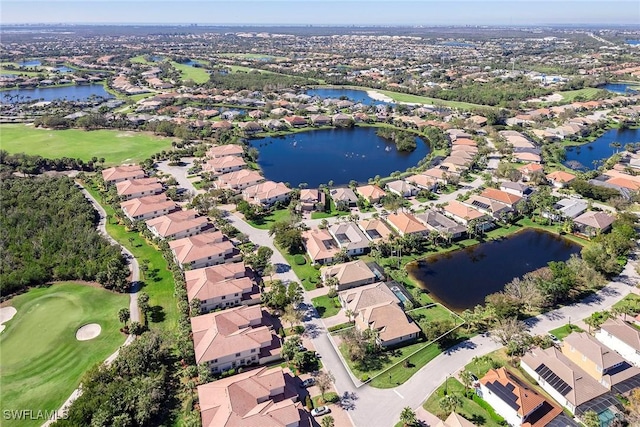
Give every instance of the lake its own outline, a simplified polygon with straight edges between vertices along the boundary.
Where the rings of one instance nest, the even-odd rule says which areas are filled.
[[[412,152],[398,152],[394,143],[387,142],[376,134],[376,128],[368,127],[356,127],[352,129],[334,129],[310,131],[279,137],[273,137],[251,140],[250,145],[257,148],[259,152],[258,163],[267,179],[275,181],[289,182],[294,187],[303,182],[314,188],[333,179],[335,185],[346,185],[352,180],[359,182],[365,182],[376,175],[387,176],[396,171],[403,171],[415,165],[430,152],[428,144],[416,138],[417,148]]]
[[[623,83],[608,83],[606,84],[601,86],[598,88],[607,90],[611,92],[623,94],[628,93],[635,93],[638,91],[630,88],[632,86],[636,87],[639,84],[631,85]]]
[[[40,64],[42,64],[40,60],[28,60],[26,61],[20,62],[17,64],[21,67],[37,67],[42,65]]]
[[[317,96],[324,99],[325,98],[338,99],[342,97],[345,97],[356,103],[360,103],[367,105],[390,104],[387,102],[376,100],[369,96],[366,91],[353,89],[331,88],[314,88],[306,91],[305,93],[310,96]]]
[[[105,90],[103,85],[99,84],[91,85],[76,85],[56,87],[31,88],[27,89],[14,89],[0,92],[0,98],[3,103],[8,101],[8,96],[24,96],[26,101],[28,96],[29,101],[41,100],[48,101],[61,100],[66,98],[68,100],[87,100],[91,95],[100,96],[104,98],[113,98],[113,96]]]
[[[578,146],[566,147],[566,158],[564,164],[569,167],[576,170],[592,170],[597,168],[593,162],[596,161],[601,162],[612,156],[616,152],[616,148],[611,147],[610,143],[617,142],[623,145],[618,150],[623,150],[626,143],[636,143],[640,142],[640,129],[626,129],[622,130],[612,129],[605,132],[601,137],[590,143]],[[596,166],[600,166],[600,162]]]
[[[515,278],[545,266],[551,261],[567,261],[571,254],[579,253],[581,247],[565,238],[540,230],[526,229],[503,239],[483,243],[463,249],[430,257],[410,263],[407,267],[409,274],[420,286],[428,291],[433,299],[456,311],[461,311],[479,304],[483,304],[486,296],[502,290],[505,284]]]
[[[634,45],[640,45],[640,40],[626,40],[626,44],[632,45],[636,46]]]

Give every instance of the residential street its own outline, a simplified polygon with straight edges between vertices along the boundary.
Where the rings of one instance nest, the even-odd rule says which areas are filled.
[[[473,357],[484,355],[497,349],[501,346],[488,336],[477,336],[450,349],[437,357],[419,371],[405,383],[393,389],[377,389],[367,385],[357,388],[328,338],[325,327],[311,303],[309,296],[305,293],[304,302],[307,308],[305,326],[315,348],[321,354],[324,367],[334,375],[336,391],[342,396],[348,396],[344,404],[355,426],[392,426],[398,421],[400,413],[404,407],[418,408],[439,385],[443,383],[447,376],[453,375],[471,361]],[[549,312],[526,321],[532,334],[545,334],[550,330],[566,324],[570,321],[574,322],[589,316],[594,312],[606,309],[635,289],[635,284],[640,280],[634,268],[637,261],[634,257],[626,266],[622,274],[599,292],[581,302]],[[277,279],[300,281],[281,254],[275,247],[267,230],[255,229],[235,214],[230,213],[227,218],[236,228],[249,237],[251,241],[259,245],[270,247],[274,252],[272,261],[277,268]],[[477,178],[465,188],[439,198],[438,203],[443,203],[455,199],[458,194],[480,186],[483,182],[482,178]],[[306,224],[312,227],[317,225],[321,220],[306,220]],[[193,185],[189,182],[186,188],[193,190]],[[330,224],[339,218],[328,218]],[[362,219],[373,214],[369,213],[361,215]]]

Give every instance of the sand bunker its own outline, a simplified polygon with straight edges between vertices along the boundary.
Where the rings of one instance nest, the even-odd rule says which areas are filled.
[[[5,327],[4,323],[7,322],[13,318],[17,312],[17,310],[13,307],[3,307],[5,308],[0,308],[0,332],[2,332],[3,331]]]
[[[76,335],[76,339],[80,341],[84,341],[93,339],[100,335],[101,331],[101,325],[94,323],[88,324],[81,327],[77,330]]]

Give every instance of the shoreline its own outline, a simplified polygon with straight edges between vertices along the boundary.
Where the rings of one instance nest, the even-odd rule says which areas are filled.
[[[395,103],[395,101],[390,97],[379,92],[375,90],[367,90],[366,92],[369,97],[375,100],[385,102],[391,103]]]

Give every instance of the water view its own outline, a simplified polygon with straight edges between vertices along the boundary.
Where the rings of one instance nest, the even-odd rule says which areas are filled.
[[[412,152],[398,152],[395,145],[376,135],[376,128],[357,127],[353,129],[337,129],[310,131],[281,137],[272,137],[250,141],[251,145],[259,150],[258,163],[262,169],[266,178],[275,181],[289,182],[293,187],[305,182],[311,187],[316,187],[320,184],[326,184],[331,180],[337,185],[346,185],[352,180],[363,182],[377,175],[387,176],[396,171],[403,171],[415,165],[430,152],[426,142],[416,138],[417,148]]]
[[[338,99],[342,97],[345,97],[356,103],[361,103],[365,105],[389,104],[387,102],[376,100],[369,96],[366,91],[352,89],[330,88],[313,88],[315,89],[310,89],[305,92],[308,95],[313,96],[317,96],[321,98],[325,98]]]
[[[19,102],[35,101],[40,100],[44,101],[65,100],[76,100],[80,101],[89,99],[92,95],[107,98],[113,98],[113,96],[105,90],[103,85],[98,84],[92,85],[77,85],[54,87],[15,89],[0,92],[0,100],[4,103],[10,102],[11,97],[22,97]]]
[[[638,91],[631,88],[632,86],[636,88],[639,84],[633,85],[622,83],[607,83],[599,88],[607,90],[611,92],[623,94],[630,93],[634,93]]]
[[[17,64],[21,67],[37,67],[41,65],[42,64],[40,60],[29,60],[21,62],[20,62]]]
[[[594,170],[615,153],[624,149],[624,145],[628,143],[636,143],[640,142],[640,129],[625,129],[623,130],[613,129],[604,133],[601,137],[590,143],[579,146],[569,147],[566,148],[566,158],[564,163],[566,166],[576,170]],[[616,142],[622,146],[618,148],[609,145]]]
[[[580,246],[567,239],[540,230],[526,229],[504,239],[484,243],[449,253],[437,255],[411,263],[407,267],[410,275],[420,286],[429,291],[431,297],[452,309],[458,311],[473,307],[478,304],[483,304],[486,296],[502,290],[505,284],[515,278],[545,266],[551,261],[566,261],[571,255],[580,251]]]

